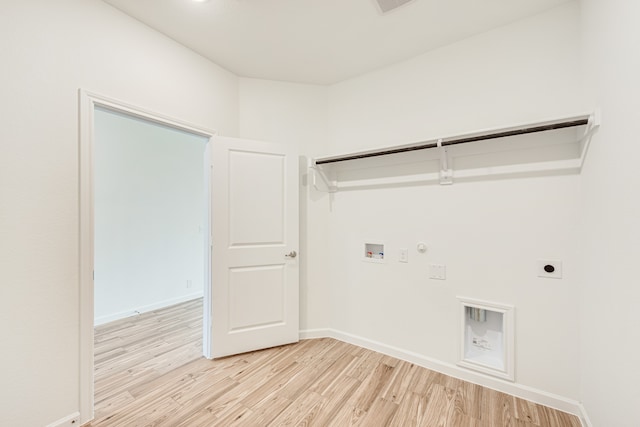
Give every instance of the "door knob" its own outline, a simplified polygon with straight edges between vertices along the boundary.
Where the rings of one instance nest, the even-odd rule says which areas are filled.
[[[297,256],[297,252],[295,251],[291,251],[290,253],[286,254],[285,253],[285,257],[291,258],[295,258]]]

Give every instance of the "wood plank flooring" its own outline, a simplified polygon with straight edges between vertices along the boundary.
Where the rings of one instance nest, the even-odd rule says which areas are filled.
[[[580,427],[580,421],[574,416],[466,382],[378,353],[332,339],[303,340],[299,343],[211,361],[201,357],[201,341],[202,303],[201,299],[97,327],[95,337],[95,419],[88,427],[131,426],[209,427],[214,426],[373,426],[528,427]]]

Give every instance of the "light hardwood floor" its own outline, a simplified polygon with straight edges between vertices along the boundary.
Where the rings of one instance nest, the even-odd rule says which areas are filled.
[[[225,426],[416,426],[491,427],[507,426],[528,427],[540,426],[579,427],[581,422],[574,416],[466,382],[378,353],[332,339],[303,340],[299,343],[211,361],[201,357],[202,300],[196,300],[96,328],[95,343],[96,417],[90,427],[119,426]]]

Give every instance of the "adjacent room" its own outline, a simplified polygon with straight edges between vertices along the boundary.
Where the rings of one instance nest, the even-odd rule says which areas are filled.
[[[0,3],[2,66],[0,147],[0,326],[3,338],[0,425],[20,427],[187,426],[539,426],[637,427],[640,373],[634,357],[640,350],[640,288],[636,276],[640,207],[635,188],[640,181],[640,149],[633,126],[640,120],[639,4],[626,0],[199,0],[38,0]]]
[[[205,277],[205,204],[206,194],[204,168],[206,138],[104,109],[98,109],[95,114],[94,235],[94,288],[94,325],[100,325],[202,297]]]

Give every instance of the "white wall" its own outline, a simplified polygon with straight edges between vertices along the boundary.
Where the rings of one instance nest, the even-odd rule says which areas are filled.
[[[0,128],[0,313],[2,384],[0,391],[0,425],[29,427],[47,425],[78,410],[79,390],[78,185],[78,89],[83,88],[233,136],[237,133],[237,78],[208,61],[98,0],[38,0],[30,2],[6,1],[0,4],[0,49],[3,58],[0,110],[3,124]]]
[[[640,348],[640,289],[637,271],[640,236],[640,201],[638,195],[640,147],[637,126],[640,121],[640,57],[637,53],[640,45],[640,31],[637,20],[640,15],[640,5],[636,2],[621,0],[583,0],[584,68],[590,72],[585,91],[594,95],[595,101],[602,109],[602,126],[593,140],[582,177],[583,196],[582,207],[582,243],[584,260],[581,287],[583,292],[580,348],[581,360],[581,398],[594,427],[612,426],[629,427],[640,425],[640,415],[637,408],[640,398],[640,370],[637,365]]]
[[[330,312],[327,270],[328,236],[327,222],[328,198],[310,191],[306,173],[306,157],[314,157],[326,151],[327,137],[327,87],[269,81],[257,79],[239,78],[239,135],[244,138],[264,140],[292,144],[298,147],[301,158],[300,169],[302,176],[300,191],[300,326],[302,330],[326,328],[329,323]]]
[[[330,113],[329,117],[330,149],[332,153],[419,141],[429,137],[453,135],[460,133],[582,112],[584,103],[581,85],[579,9],[578,2],[571,2],[547,13],[476,36],[389,67],[332,86],[329,97]]]
[[[451,186],[422,184],[415,186],[373,186],[363,190],[338,192],[331,205],[329,256],[333,329],[417,353],[450,364],[456,363],[459,336],[457,295],[515,305],[516,329],[516,383],[572,399],[579,398],[578,343],[578,262],[577,251],[580,179],[578,175],[551,174],[513,179],[458,182]],[[329,148],[332,153],[406,143],[493,127],[512,125],[588,111],[581,92],[579,5],[574,2],[538,16],[482,34],[416,58],[333,86],[329,90]],[[361,244],[368,238],[385,241],[388,262],[384,265],[361,262]],[[561,259],[564,263],[563,280],[540,279],[536,275],[536,260],[543,258]],[[429,280],[427,267],[430,263],[447,265],[447,281]],[[360,161],[349,173],[354,178],[378,177]],[[410,248],[408,265],[397,262],[398,248]],[[425,241],[430,249],[424,256],[416,253],[416,242]],[[538,135],[534,141],[549,143],[551,136]],[[468,166],[478,165],[482,160],[466,159]]]
[[[204,283],[204,222],[205,218],[204,149],[208,139],[154,123],[102,109],[95,109],[94,192],[95,323],[100,324],[184,301],[202,296]]]

